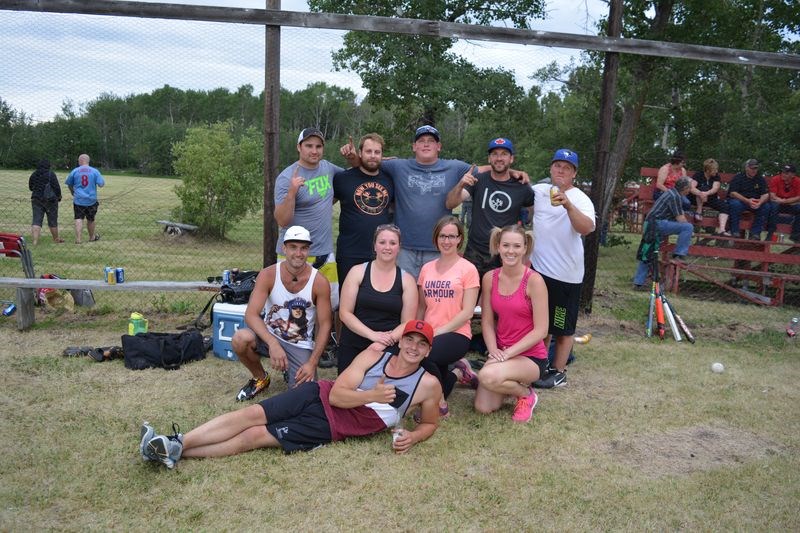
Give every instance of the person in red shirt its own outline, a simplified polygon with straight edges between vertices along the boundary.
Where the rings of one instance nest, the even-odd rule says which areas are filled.
[[[771,239],[777,225],[779,213],[793,215],[792,228],[790,237],[793,242],[800,243],[800,178],[796,174],[795,165],[787,164],[781,168],[781,173],[770,178],[769,183],[770,198],[768,216],[767,233],[767,240]]]

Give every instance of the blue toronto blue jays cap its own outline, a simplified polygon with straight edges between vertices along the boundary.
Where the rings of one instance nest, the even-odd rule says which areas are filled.
[[[433,136],[438,143],[440,140],[440,134],[438,130],[434,127],[429,125],[418,127],[415,133],[414,141],[418,140],[422,136],[428,134]]]
[[[496,138],[489,142],[488,147],[489,154],[493,149],[498,148],[506,149],[514,156],[514,150],[513,143],[509,139],[505,138]]]
[[[579,165],[579,161],[577,153],[571,150],[562,148],[556,151],[553,157],[551,162],[561,161],[565,161],[570,163],[577,169]]]

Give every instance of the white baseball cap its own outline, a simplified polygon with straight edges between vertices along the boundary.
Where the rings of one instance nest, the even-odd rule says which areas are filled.
[[[290,226],[286,231],[283,240],[283,244],[292,241],[297,241],[306,242],[310,244],[312,243],[309,231],[305,228],[301,226]]]

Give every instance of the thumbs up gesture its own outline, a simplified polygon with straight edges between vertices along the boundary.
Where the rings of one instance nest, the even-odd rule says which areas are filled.
[[[382,376],[373,389],[373,401],[380,403],[384,403],[388,404],[394,401],[396,396],[395,386],[385,384],[385,376]]]

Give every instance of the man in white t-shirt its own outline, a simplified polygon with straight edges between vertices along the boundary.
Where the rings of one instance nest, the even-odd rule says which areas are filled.
[[[566,385],[566,361],[572,348],[584,271],[584,254],[582,237],[595,230],[595,209],[589,197],[573,184],[578,170],[578,154],[568,149],[559,149],[555,153],[550,166],[551,184],[540,183],[533,186],[534,194],[533,218],[534,248],[531,257],[531,267],[543,276],[548,289],[549,319],[549,335],[544,344],[549,345],[551,335],[556,337],[556,350],[552,368],[533,385],[542,388],[549,388]],[[559,189],[551,191],[554,186]]]

